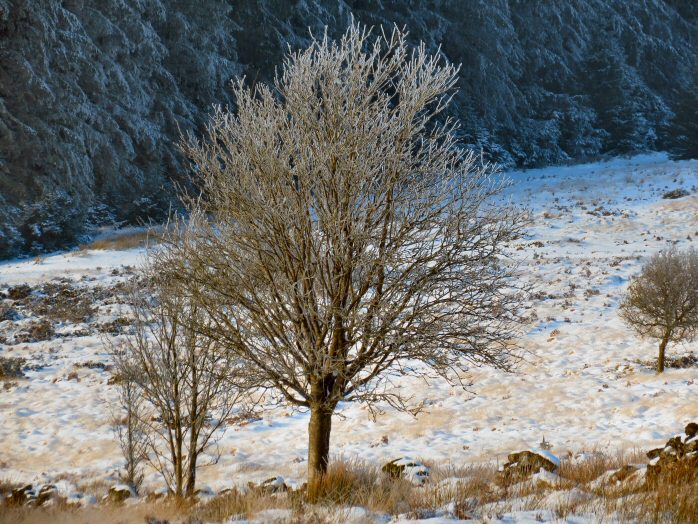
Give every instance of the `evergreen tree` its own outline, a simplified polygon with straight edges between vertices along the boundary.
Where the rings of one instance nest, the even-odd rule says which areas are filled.
[[[670,122],[668,133],[669,137],[669,142],[674,145],[671,149],[672,156],[679,159],[698,158],[698,74],[693,83],[686,88],[678,90],[675,100],[674,111],[674,115]]]

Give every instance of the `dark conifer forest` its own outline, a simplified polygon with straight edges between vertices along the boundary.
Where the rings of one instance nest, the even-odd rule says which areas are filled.
[[[181,133],[199,132],[213,104],[234,105],[228,81],[244,74],[250,83],[270,80],[287,50],[307,45],[312,34],[340,35],[353,18],[375,28],[397,25],[408,29],[412,43],[424,42],[452,62],[462,64],[452,111],[461,121],[461,142],[506,167],[535,167],[663,149],[678,158],[698,157],[698,3],[688,0],[302,0],[178,0],[0,0],[0,258],[42,252],[75,244],[96,227],[162,220],[176,203],[174,186],[185,181],[187,166],[176,146]]]

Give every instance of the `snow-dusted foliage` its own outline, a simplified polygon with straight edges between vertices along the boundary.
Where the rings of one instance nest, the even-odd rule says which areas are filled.
[[[327,26],[331,37],[340,35],[352,16],[364,24],[406,27],[411,42],[425,41],[430,51],[438,49],[453,63],[462,63],[452,113],[463,122],[462,140],[503,164],[530,167],[607,154],[623,154],[652,149],[668,149],[683,157],[698,155],[695,36],[698,31],[698,3],[685,0],[573,0],[561,2],[416,0],[411,2],[367,0],[261,0],[242,4],[212,0],[181,2],[127,0],[115,1],[2,0],[0,4],[2,63],[0,70],[0,258],[76,240],[88,218],[84,211],[105,204],[120,222],[164,215],[173,192],[171,181],[183,171],[174,143],[182,131],[198,128],[214,103],[231,103],[228,80],[244,73],[251,82],[269,81],[287,48],[305,47],[309,40],[308,27],[317,35]],[[25,211],[61,190],[71,197],[79,228],[58,219],[53,227],[32,228]]]

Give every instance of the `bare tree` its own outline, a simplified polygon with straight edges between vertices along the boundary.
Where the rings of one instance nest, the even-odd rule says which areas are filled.
[[[238,374],[231,359],[231,353],[223,350],[215,340],[201,334],[208,320],[200,307],[190,302],[169,283],[167,274],[154,265],[144,267],[142,281],[150,283],[131,294],[135,319],[134,333],[126,337],[123,352],[116,359],[118,370],[127,381],[136,385],[148,409],[139,410],[139,423],[144,424],[148,438],[148,461],[163,476],[170,492],[178,498],[194,495],[199,457],[206,451],[217,452],[213,448],[217,435],[235,408],[244,411],[241,390],[233,380]]]
[[[652,256],[643,267],[640,274],[633,279],[620,306],[620,317],[641,336],[659,340],[659,351],[657,363],[657,373],[663,373],[665,365],[665,351],[669,342],[676,342],[693,339],[698,329],[698,252],[692,248],[683,252],[673,248]]]
[[[143,466],[147,459],[148,439],[147,426],[144,420],[144,401],[140,387],[127,377],[122,377],[118,384],[119,389],[116,410],[113,417],[113,428],[125,461],[124,472],[122,480],[138,492],[143,480]]]
[[[472,363],[509,369],[521,302],[504,249],[526,225],[526,215],[505,202],[494,201],[504,185],[491,168],[457,145],[457,122],[437,120],[449,102],[458,69],[427,53],[423,44],[411,52],[401,30],[375,39],[364,29],[353,25],[339,41],[315,40],[309,49],[290,54],[273,86],[246,87],[242,79],[233,85],[238,112],[217,109],[210,119],[205,140],[188,139],[182,146],[194,164],[202,195],[189,201],[191,215],[158,253],[159,263],[168,267],[212,320],[208,334],[245,361],[247,375],[259,386],[279,395],[284,402],[310,411],[308,465],[309,494],[328,467],[332,416],[339,401],[386,402],[401,410],[411,406],[401,390],[391,385],[391,376],[423,373],[415,363],[420,362],[452,381]]]

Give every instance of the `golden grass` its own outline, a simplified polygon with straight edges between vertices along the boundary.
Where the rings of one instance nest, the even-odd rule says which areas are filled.
[[[85,524],[89,523],[112,524],[126,524],[147,522],[147,518],[151,517],[154,522],[181,519],[186,516],[173,506],[167,503],[144,503],[130,506],[99,506],[84,508],[71,508],[63,506],[58,506],[47,508],[33,508],[29,507],[15,508],[3,508],[0,512],[0,524],[15,524],[19,523],[28,524]]]
[[[563,459],[559,472],[560,479],[552,484],[528,482],[504,488],[495,485],[496,469],[494,465],[452,466],[433,467],[429,482],[423,487],[413,485],[405,480],[390,480],[383,475],[378,466],[355,460],[334,460],[318,488],[318,503],[307,504],[304,490],[274,493],[260,489],[232,490],[203,503],[178,509],[166,501],[140,504],[116,509],[109,506],[84,509],[57,508],[47,509],[7,509],[0,517],[0,524],[14,522],[69,524],[80,522],[143,522],[147,515],[161,520],[177,518],[186,522],[224,522],[230,519],[253,519],[259,512],[269,509],[291,510],[294,522],[318,524],[341,521],[342,512],[357,506],[379,514],[405,514],[413,518],[426,518],[450,504],[456,518],[484,519],[497,517],[511,511],[551,512],[555,518],[564,519],[577,515],[592,515],[597,522],[642,523],[698,523],[698,483],[671,479],[654,488],[646,486],[644,482],[625,481],[619,484],[599,485],[593,481],[610,471],[615,471],[627,464],[636,464],[644,461],[644,455],[637,451],[613,454],[595,453],[589,459],[579,462]],[[105,490],[104,485],[94,485],[94,491]]]
[[[189,515],[194,521],[199,520],[206,522],[222,522],[234,518],[239,519],[243,518],[247,519],[251,518],[256,514],[266,509],[294,509],[293,500],[287,493],[267,494],[251,490],[244,493],[234,489],[227,493],[216,497],[206,503],[193,507]],[[296,512],[300,511],[300,506],[296,505]]]
[[[159,239],[158,231],[150,230],[148,231],[141,231],[117,233],[107,237],[94,240],[88,244],[81,244],[79,247],[80,251],[95,250],[125,250],[139,247],[150,246],[158,243]]]

